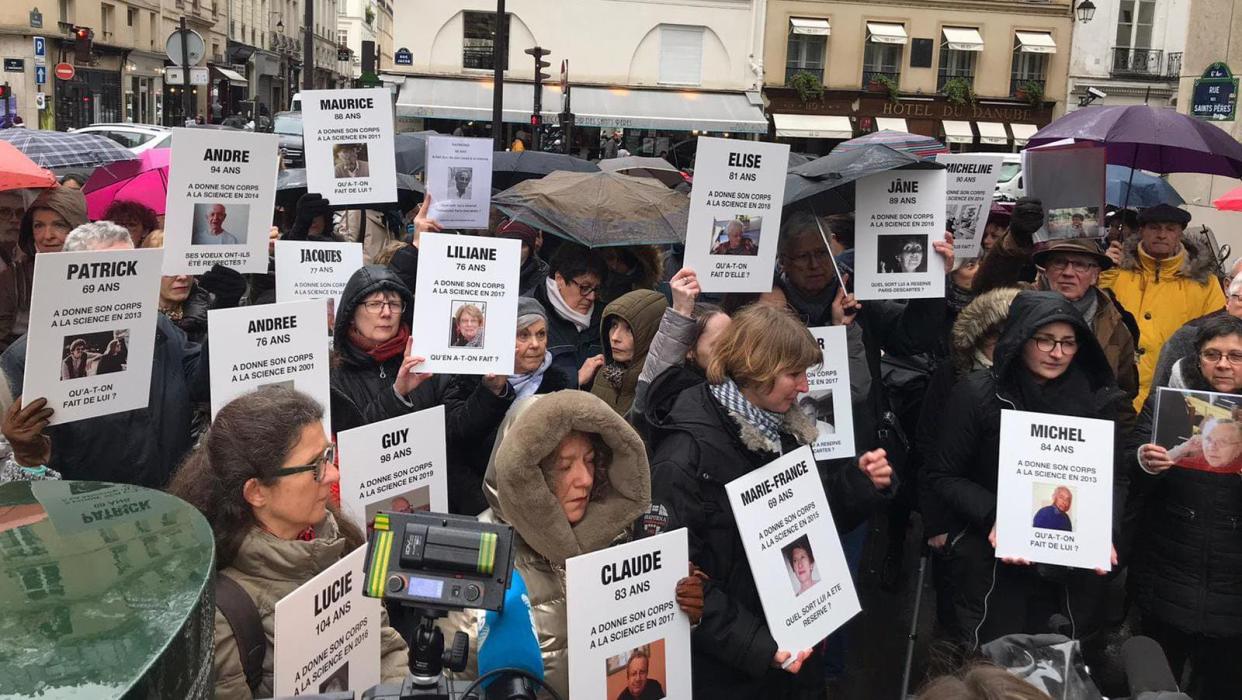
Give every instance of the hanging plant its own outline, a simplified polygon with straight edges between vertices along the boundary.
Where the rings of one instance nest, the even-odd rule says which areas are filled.
[[[867,90],[874,92],[882,92],[887,93],[891,101],[897,102],[899,97],[899,86],[897,81],[888,75],[878,74],[872,74],[868,81]]]
[[[961,77],[954,77],[947,80],[941,91],[950,104],[961,105],[974,104],[976,100],[976,96],[974,92],[972,83],[968,79]]]
[[[1028,81],[1019,88],[1019,99],[1024,99],[1032,105],[1036,107],[1041,106],[1044,100],[1044,94],[1043,87],[1038,81]]]
[[[365,20],[367,25],[373,25],[376,16],[373,8],[367,6],[365,13]]]
[[[799,71],[789,78],[787,82],[788,86],[794,88],[797,92],[800,99],[804,104],[812,100],[822,97],[824,90],[822,83],[818,77],[808,72],[803,71]]]

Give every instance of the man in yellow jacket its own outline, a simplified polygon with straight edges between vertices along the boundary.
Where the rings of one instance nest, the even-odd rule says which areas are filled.
[[[1109,252],[1116,257],[1117,267],[1101,273],[1099,286],[1111,290],[1119,303],[1134,316],[1140,329],[1138,355],[1140,388],[1134,406],[1140,410],[1148,394],[1160,351],[1166,340],[1186,322],[1223,308],[1225,299],[1215,272],[1217,267],[1213,251],[1207,250],[1206,243],[1189,243],[1181,240],[1191,217],[1185,210],[1164,204],[1145,209],[1139,216],[1140,235],[1131,238],[1121,247],[1114,246]]]

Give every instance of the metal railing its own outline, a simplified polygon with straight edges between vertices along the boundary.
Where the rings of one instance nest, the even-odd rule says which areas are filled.
[[[1180,77],[1182,66],[1183,52],[1169,52],[1166,57],[1166,64],[1165,73],[1166,77],[1175,79]]]
[[[1041,94],[1045,94],[1046,82],[1044,79],[1035,79],[1015,74],[1011,74],[1010,97],[1018,98],[1020,92],[1026,92],[1028,85],[1033,84],[1038,85]]]
[[[824,67],[808,67],[795,63],[787,63],[785,74],[785,84],[788,85],[791,79],[799,73],[807,73],[817,78],[822,85],[824,74]]]
[[[1165,77],[1162,68],[1164,55],[1161,49],[1114,47],[1113,52],[1113,57],[1111,73],[1115,75],[1122,75],[1130,77],[1159,79]]]
[[[973,86],[974,76],[973,71],[960,71],[956,73],[949,71],[942,71],[938,73],[936,92],[942,91],[948,82],[956,78],[961,78],[965,80]]]
[[[884,77],[890,79],[895,83],[900,84],[900,71],[877,71],[864,69],[862,77],[862,88],[867,90],[873,79]]]

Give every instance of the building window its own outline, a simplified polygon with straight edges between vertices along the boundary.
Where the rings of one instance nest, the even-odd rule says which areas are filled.
[[[785,81],[786,85],[797,73],[808,73],[815,76],[822,83],[824,79],[824,71],[827,41],[830,29],[827,21],[822,19],[812,19],[792,18],[790,22],[787,49]]]
[[[115,7],[107,4],[101,4],[101,28],[104,41],[111,41],[113,37],[113,33],[115,26]]]
[[[1010,95],[1016,97],[1020,93],[1029,93],[1033,87],[1038,87],[1039,93],[1043,94],[1045,85],[1048,62],[1050,54],[1045,52],[1036,52],[1029,50],[1019,39],[1015,38],[1011,74]]]
[[[864,88],[877,79],[887,79],[899,85],[901,68],[903,61],[904,46],[907,40],[904,28],[902,24],[874,23],[868,22],[867,27],[867,36],[864,50],[863,65],[863,81]]]
[[[977,57],[982,48],[981,39],[975,40],[979,35],[977,30],[952,28],[945,27],[942,33],[942,41],[939,48],[940,53],[937,86],[938,91],[942,90],[948,81],[957,78],[965,79],[973,88],[974,75]]]
[[[1113,55],[1112,73],[1121,75],[1157,77],[1162,76],[1163,50],[1151,49],[1155,6],[1155,0],[1121,0],[1119,10]]]
[[[127,8],[127,27],[134,27],[138,17],[139,13],[138,9],[134,8]]]
[[[702,27],[675,26],[661,26],[660,41],[659,84],[699,85],[701,81],[702,47],[704,31]]]
[[[61,21],[72,23],[74,20],[74,0],[58,0],[58,7]]]
[[[481,12],[463,12],[463,69],[495,70],[495,13]],[[508,55],[500,56],[502,70],[508,70]],[[506,16],[505,33],[509,34],[510,17]]]
[[[349,46],[349,32],[346,30],[337,30],[337,40],[338,46]]]

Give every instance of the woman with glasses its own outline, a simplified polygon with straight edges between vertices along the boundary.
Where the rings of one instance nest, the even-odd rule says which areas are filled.
[[[1154,386],[1139,418],[1136,438],[1145,443],[1138,449],[1130,514],[1136,526],[1132,582],[1142,617],[1141,631],[1161,643],[1178,677],[1188,659],[1192,665],[1192,681],[1186,691],[1203,700],[1237,697],[1242,684],[1242,667],[1235,661],[1242,652],[1242,476],[1238,472],[1238,455],[1242,453],[1242,428],[1235,416],[1205,419],[1192,443],[1169,450],[1151,442],[1158,390]],[[1168,386],[1172,388],[1242,394],[1242,320],[1226,315],[1201,325],[1193,348],[1175,363]],[[1159,418],[1163,425],[1175,413],[1162,406]]]
[[[322,428],[322,408],[307,396],[286,387],[266,387],[237,398],[221,409],[202,441],[179,470],[168,491],[199,509],[211,525],[216,543],[217,575],[229,578],[253,601],[267,642],[261,674],[248,683],[234,629],[221,611],[215,615],[215,697],[225,699],[272,696],[274,643],[272,635],[275,605],[279,600],[365,543],[363,533],[338,515],[330,496],[339,479],[334,447]],[[406,675],[408,650],[398,633],[386,624],[381,630],[381,676],[385,682],[399,681]]]
[[[333,359],[330,375],[333,431],[337,432],[431,407],[439,403],[435,383],[427,381],[432,375],[419,372],[418,367],[425,358],[410,356],[413,295],[396,274],[384,266],[367,265],[354,272],[343,291],[333,330]]]
[[[603,305],[599,302],[600,290],[608,270],[602,258],[586,248],[570,243],[562,243],[549,262],[550,272],[544,284],[535,289],[533,296],[548,311],[548,350],[555,352],[562,348],[571,349],[578,371],[578,384],[588,388],[604,361],[600,330],[600,317]]]
[[[1059,293],[1026,291],[1015,296],[988,368],[975,370],[961,378],[951,391],[940,425],[939,439],[926,467],[927,495],[944,507],[949,525],[944,554],[953,586],[956,627],[950,634],[968,653],[1005,634],[1048,632],[1051,615],[1064,613],[1073,623],[1072,637],[1085,640],[1097,625],[1101,582],[1093,572],[1050,566],[1031,567],[1025,560],[995,560],[997,497],[1001,412],[1008,409],[1115,421],[1114,542],[1124,503],[1126,463],[1133,415],[1123,392],[1117,386],[1103,351],[1080,313]]]

